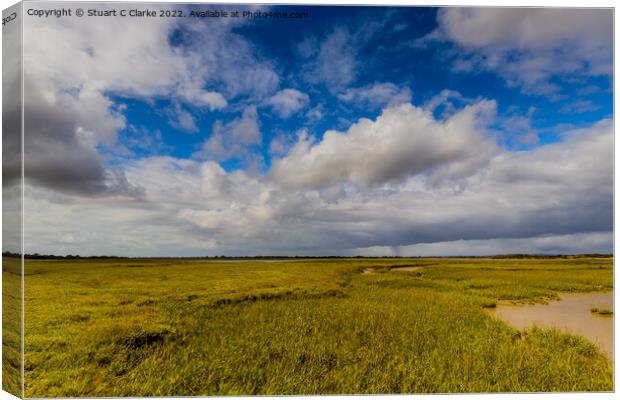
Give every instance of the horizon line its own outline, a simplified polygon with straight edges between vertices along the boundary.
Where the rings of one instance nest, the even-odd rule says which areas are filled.
[[[75,254],[59,255],[32,253],[27,253],[22,255],[26,259],[313,259],[336,258],[348,259],[355,258],[369,259],[386,258],[400,259],[415,258],[486,258],[490,257],[501,258],[524,258],[528,257],[545,258],[572,257],[577,257],[584,258],[588,257],[605,258],[614,257],[613,253],[557,253],[553,254],[535,253],[505,253],[470,255],[428,255],[406,256],[384,255],[386,256],[370,256],[354,255],[350,256],[334,255],[307,256],[301,255],[272,255],[232,256],[222,255],[206,256],[130,256],[108,255],[90,255],[88,256]],[[21,257],[21,253],[15,253],[6,251],[2,253],[2,257]]]

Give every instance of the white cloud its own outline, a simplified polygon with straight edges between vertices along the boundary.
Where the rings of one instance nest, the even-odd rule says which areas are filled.
[[[611,9],[530,8],[470,8],[454,7],[440,10],[438,14],[439,28],[427,38],[453,41],[469,52],[455,61],[455,69],[474,71],[478,67],[496,71],[506,79],[509,84],[520,85],[527,91],[533,93],[549,94],[557,91],[557,86],[548,81],[551,77],[572,74],[583,76],[610,75],[612,71],[613,13]]]
[[[485,139],[483,123],[494,115],[496,104],[492,101],[482,101],[466,108],[445,121],[436,121],[430,113],[410,104],[405,104],[387,109],[374,121],[362,119],[350,127],[347,132],[327,131],[320,143],[314,144],[306,140],[300,140],[286,157],[274,162],[271,173],[275,180],[289,186],[318,188],[342,182],[347,182],[364,186],[369,186],[400,182],[412,175],[425,174],[431,182],[436,183],[449,176],[458,177],[468,176],[486,164],[495,151],[495,144]]]
[[[399,187],[356,188],[346,184],[321,189],[289,187],[267,177],[241,171],[227,172],[215,163],[176,159],[172,157],[150,157],[126,165],[126,181],[143,188],[142,201],[110,196],[106,200],[67,196],[28,186],[26,196],[28,238],[26,250],[46,253],[146,255],[177,255],[334,254],[349,255],[374,250],[376,255],[438,254],[442,255],[517,252],[573,252],[611,251],[609,237],[612,231],[613,195],[613,130],[611,121],[604,120],[588,128],[566,132],[562,142],[546,145],[527,152],[499,152],[492,157],[488,168],[479,169],[468,177],[454,178],[466,183],[461,191],[425,185],[417,176],[407,177]],[[74,242],[60,242],[62,237],[74,237]],[[308,168],[322,167],[319,163]]]
[[[310,135],[309,131],[306,129],[301,129],[293,133],[287,133],[281,132],[274,136],[270,142],[269,151],[271,156],[275,158],[281,158],[289,153],[296,143],[300,141],[305,141],[309,139]]]
[[[314,121],[321,120],[323,117],[325,112],[324,108],[322,104],[319,104],[311,109],[306,113],[306,117],[312,121]]]
[[[308,81],[312,83],[323,83],[331,90],[336,91],[341,88],[346,86],[355,79],[357,72],[357,64],[355,58],[357,47],[354,36],[344,29],[336,29],[328,35],[319,43],[308,40],[304,41],[304,54],[309,55],[315,54],[314,59],[310,64],[305,76]],[[313,43],[317,48],[312,49]]]
[[[305,107],[309,101],[308,95],[295,89],[285,89],[278,92],[264,102],[265,105],[270,107],[273,111],[282,117],[287,118]]]
[[[50,20],[43,24],[30,22],[24,36],[25,47],[24,58],[25,70],[29,78],[48,85],[44,90],[75,90],[79,92],[83,84],[90,83],[90,91],[114,93],[144,98],[167,95],[176,96],[190,102],[213,109],[225,107],[226,103],[221,94],[204,89],[206,78],[204,69],[198,66],[195,59],[170,45],[168,38],[175,26],[169,19],[150,20],[144,24],[136,24],[122,18],[111,20],[88,20],[72,19],[61,22]]]
[[[562,113],[586,113],[595,111],[600,109],[600,105],[596,104],[590,100],[576,100],[562,106],[558,111]]]
[[[366,47],[375,38],[391,29],[390,13],[371,18],[358,19],[354,17],[348,27],[341,25],[318,37],[312,36],[306,36],[298,43],[297,52],[306,62],[302,70],[302,77],[311,84],[322,84],[334,95],[340,93],[351,85],[365,71],[366,63],[358,61],[360,50]]]
[[[449,115],[453,113],[458,109],[457,102],[462,102],[467,103],[468,101],[457,91],[445,89],[439,93],[435,95],[429,100],[425,103],[424,108],[430,111],[430,112],[434,112],[440,105],[445,107],[444,115]]]
[[[180,91],[179,96],[181,98],[187,102],[199,107],[206,107],[210,110],[217,110],[225,108],[228,104],[223,95],[217,92],[202,90],[192,86],[186,87]]]
[[[171,118],[170,123],[174,128],[185,131],[190,133],[194,133],[198,132],[198,128],[195,121],[194,117],[180,105],[176,103],[171,111]]]
[[[260,132],[259,123],[256,107],[252,106],[247,106],[243,112],[242,116],[235,119],[227,123],[216,121],[213,126],[213,131],[211,137],[204,142],[202,155],[207,158],[220,161],[232,158],[237,158],[248,154],[249,147],[262,143],[262,137]]]
[[[191,60],[193,69],[200,71],[207,81],[215,83],[227,99],[234,99],[238,97],[248,97],[254,100],[260,100],[272,94],[277,89],[280,79],[271,63],[256,56],[256,51],[252,43],[247,41],[243,36],[234,32],[235,28],[245,23],[243,19],[220,18],[210,20],[208,25],[199,19],[183,21],[184,38],[183,53],[185,58]],[[237,8],[242,12],[244,6]]]
[[[228,106],[227,97],[262,98],[273,93],[280,80],[270,64],[257,59],[252,48],[243,38],[232,31],[234,24],[224,20],[212,21],[207,27],[201,22],[156,18],[138,24],[128,19],[48,19],[44,24],[27,17],[28,29],[24,29],[24,80],[28,95],[25,100],[28,133],[25,140],[25,150],[29,164],[29,179],[35,184],[88,196],[110,194],[107,176],[115,174],[106,170],[105,159],[99,154],[102,148],[107,152],[120,151],[119,155],[128,154],[126,146],[118,143],[117,133],[126,127],[124,112],[115,102],[115,96],[129,97],[154,104],[159,99],[169,99],[173,105],[172,125],[189,132],[198,132],[195,118],[189,110],[209,111],[220,110]],[[191,34],[183,39],[183,45],[173,44],[172,37],[180,23],[187,24],[183,31]],[[46,157],[38,155],[45,153],[54,154]]]
[[[269,152],[272,157],[281,157],[288,153],[290,149],[294,144],[294,140],[292,135],[278,134],[271,140],[269,147]]]
[[[499,123],[498,141],[504,142],[510,147],[518,147],[522,145],[529,146],[538,144],[540,139],[538,132],[532,127],[532,117],[536,111],[536,107],[530,106],[526,115],[512,113],[504,116]]]
[[[400,88],[394,84],[389,82],[383,83],[375,83],[364,87],[347,89],[337,96],[339,99],[346,102],[352,102],[362,106],[366,105],[376,108],[397,105],[404,103],[409,103],[411,100],[411,92],[409,88]]]
[[[164,144],[162,134],[160,129],[150,130],[142,126],[138,127],[132,125],[128,125],[127,129],[120,148],[115,149],[115,154],[121,154],[124,156],[135,156],[135,150],[139,150],[148,154],[157,154],[170,149]]]

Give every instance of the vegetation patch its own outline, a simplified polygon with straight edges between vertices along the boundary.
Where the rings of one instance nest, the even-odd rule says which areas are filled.
[[[164,340],[172,332],[168,329],[160,329],[156,330],[150,329],[152,330],[139,330],[128,335],[117,338],[117,343],[127,347],[130,349],[137,349],[150,346],[162,344]]]
[[[126,260],[102,259],[26,260],[27,277],[25,356],[26,397],[78,397],[339,394],[528,392],[565,391],[609,391],[613,389],[613,366],[595,345],[580,337],[552,330],[536,329],[520,332],[484,312],[501,301],[520,302],[542,302],[558,296],[559,289],[578,292],[602,290],[613,287],[613,269],[601,269],[588,258],[477,259],[473,258],[385,259],[313,259],[302,262],[234,260],[223,262],[189,262],[185,260]],[[19,295],[12,301],[10,289],[3,296],[3,316],[15,315],[3,331],[3,386],[19,391],[20,355]],[[388,273],[392,267],[425,265],[423,277],[410,273]],[[19,288],[19,275],[11,274],[8,264],[3,274],[3,286]],[[374,274],[360,273],[372,267]]]
[[[601,307],[594,307],[589,310],[594,314],[595,314],[603,316],[609,316],[609,317],[613,315],[613,311],[607,308]]]

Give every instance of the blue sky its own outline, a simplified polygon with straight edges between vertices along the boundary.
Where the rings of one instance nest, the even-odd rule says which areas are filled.
[[[581,71],[548,77],[547,81],[557,86],[552,93],[533,93],[509,82],[496,72],[489,70],[455,71],[453,60],[458,57],[459,48],[453,42],[437,40],[424,42],[425,38],[438,29],[437,8],[415,7],[388,8],[384,7],[293,7],[274,7],[272,11],[306,11],[310,16],[309,20],[251,20],[236,27],[230,31],[246,40],[256,58],[269,64],[281,79],[277,87],[294,89],[309,96],[307,103],[293,115],[284,117],[260,103],[269,96],[258,97],[242,93],[228,99],[228,108],[209,112],[190,105],[181,105],[195,120],[195,129],[185,129],[172,121],[170,114],[174,106],[170,99],[134,99],[110,94],[114,102],[126,105],[125,115],[132,126],[161,132],[162,146],[134,149],[139,157],[164,153],[187,159],[199,151],[202,143],[212,133],[214,121],[229,121],[242,115],[243,108],[252,104],[258,107],[258,116],[263,139],[260,145],[252,146],[251,152],[262,156],[264,170],[268,170],[271,163],[269,145],[277,134],[292,136],[297,130],[306,129],[320,140],[324,131],[331,129],[345,130],[360,118],[377,118],[385,104],[372,105],[367,102],[343,101],[341,95],[351,88],[367,88],[375,84],[388,82],[397,86],[399,91],[408,90],[413,104],[424,105],[444,90],[458,92],[462,98],[454,100],[457,107],[479,98],[494,99],[497,103],[497,127],[500,145],[511,150],[529,149],[556,141],[567,127],[583,127],[612,116],[611,75],[584,76]],[[346,61],[354,65],[351,72],[344,71],[345,82],[334,87],[333,83],[318,81],[308,69],[309,57],[303,54],[303,47],[318,46],[335,32],[342,32],[347,39],[343,46],[352,56]],[[169,37],[170,43],[181,49],[192,46],[193,36],[180,25]],[[234,157],[222,163],[226,170],[246,168],[245,160]],[[527,127],[505,128],[516,118],[527,120]],[[519,138],[527,131],[537,131],[537,140],[523,141]],[[312,118],[307,112],[318,107],[321,111],[322,118]],[[444,110],[443,106],[434,110],[438,119]],[[120,132],[121,137],[132,135],[131,129]]]
[[[137,20],[129,19],[25,19],[26,151],[27,208],[49,210],[45,219],[32,212],[29,222],[33,252],[138,255],[292,255],[470,255],[513,252],[548,253],[611,252],[613,197],[612,69],[613,13],[605,9],[282,6],[228,6],[217,9],[308,13],[308,19],[232,19],[194,18]],[[123,3],[100,3],[92,7],[119,8]],[[184,12],[206,6],[187,5]]]

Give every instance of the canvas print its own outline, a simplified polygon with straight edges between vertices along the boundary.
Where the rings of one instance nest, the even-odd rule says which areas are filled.
[[[559,392],[613,392],[613,16],[612,8],[374,6],[24,1],[3,11],[3,126],[2,390],[26,398],[76,397]]]

